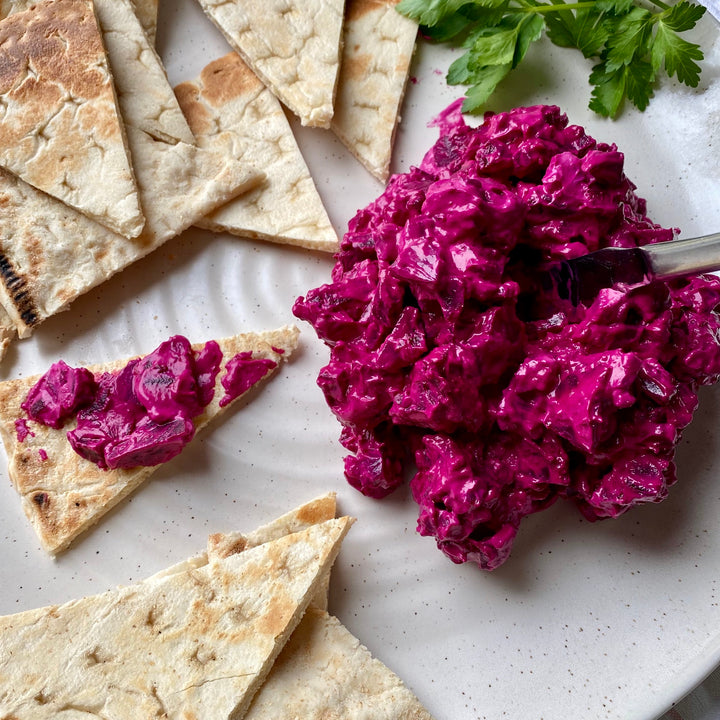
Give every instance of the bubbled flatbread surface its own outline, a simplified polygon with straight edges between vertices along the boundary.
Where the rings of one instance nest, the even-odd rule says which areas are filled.
[[[332,113],[339,66],[344,4],[344,0],[307,0],[300,2],[285,0],[199,0],[200,5],[233,47],[274,94],[293,112],[299,117],[302,124],[317,127],[329,127]]]
[[[0,433],[6,452],[10,479],[20,498],[23,509],[36,532],[44,549],[51,554],[56,554],[67,548],[78,536],[96,523],[107,512],[142,483],[156,470],[157,466],[104,470],[75,453],[66,438],[66,433],[77,425],[74,419],[58,430],[28,420],[29,434],[21,443],[18,438],[15,421],[26,416],[20,405],[40,375],[0,383]],[[269,369],[263,379],[268,378],[282,362],[290,356],[297,344],[298,329],[290,326],[262,333],[246,333],[218,341],[223,352],[223,361],[216,382],[214,398],[201,415],[193,419],[196,430],[200,430],[239,399],[221,408],[218,402],[224,394],[221,380],[225,363],[237,353],[251,351],[254,358],[267,358],[276,362],[276,368]],[[93,373],[110,372],[125,367],[128,359],[88,367]]]
[[[371,173],[384,182],[388,179],[396,128],[400,119],[400,111],[407,83],[418,30],[417,23],[399,14],[395,8],[396,0],[347,0],[342,61],[332,127],[336,135],[367,168]]]
[[[73,299],[95,287],[192,225],[195,221],[258,183],[263,175],[225,154],[225,137],[221,133],[212,147],[199,148],[194,144],[164,138],[190,132],[162,66],[128,0],[97,0],[96,6],[101,22],[108,23],[108,58],[114,72],[116,64],[124,69],[116,74],[118,99],[125,122],[146,224],[138,238],[123,237],[6,172],[0,171],[0,289],[0,298],[7,320],[0,339],[0,351],[14,334],[26,337],[44,320],[69,306]],[[15,12],[24,6],[19,0],[11,6]],[[140,94],[136,88],[145,88],[149,91]]]
[[[43,608],[0,618],[0,716],[23,720],[91,716],[114,720],[157,717],[226,719],[243,717],[251,699],[306,608],[317,580],[327,572],[352,521],[343,518],[326,522],[214,563],[53,607]]]
[[[132,0],[135,12],[147,35],[151,43],[154,43],[157,31],[158,9],[158,0]]]
[[[254,699],[244,720],[276,720],[280,718],[301,718],[305,720],[323,720],[330,718],[341,720],[432,720],[431,716],[400,678],[378,659],[334,617],[317,607],[309,607],[300,623],[276,660],[265,682]]]
[[[115,95],[112,77],[91,0],[45,0],[0,21],[0,164],[35,187],[50,194],[120,234],[133,238],[139,234],[145,222],[139,200]]]
[[[338,239],[280,103],[236,53],[231,53],[208,64],[195,81],[183,82],[175,88],[175,92],[200,146],[216,141],[216,136],[221,133],[235,134],[239,141],[228,147],[228,152],[242,152],[239,161],[263,170],[266,178],[257,187],[218,209],[195,224],[217,231],[331,252],[338,250]]]
[[[327,596],[320,583],[311,604],[274,664],[265,682],[251,704],[244,720],[274,720],[292,718],[312,720],[432,720],[431,716],[401,679],[377,658],[334,617],[325,612]],[[297,532],[334,516],[336,509],[335,496],[330,494],[315,499],[248,534],[232,533],[211,535],[203,561],[215,562],[292,532]]]

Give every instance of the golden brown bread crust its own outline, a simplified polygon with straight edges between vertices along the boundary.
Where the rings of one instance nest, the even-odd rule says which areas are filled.
[[[124,236],[135,237],[141,232],[145,221],[141,211],[113,83],[92,0],[45,0],[0,21],[0,106],[3,112],[0,127],[0,164],[39,189],[50,194]]]
[[[396,0],[346,0],[343,52],[334,113],[331,125],[333,131],[355,156],[382,182],[386,182],[390,172],[390,164],[396,128],[400,118],[400,111],[408,79],[417,32],[417,23],[399,14],[395,8]]]
[[[28,423],[31,433],[21,442],[18,437],[15,421],[26,416],[20,406],[39,375],[0,383],[0,434],[7,453],[10,478],[21,498],[23,509],[38,535],[42,545],[49,553],[56,554],[66,548],[82,533],[97,522],[106,512],[134,490],[153,473],[156,467],[103,470],[74,452],[64,436],[74,426],[73,422],[58,430],[33,422]],[[294,326],[265,333],[247,333],[218,341],[223,352],[223,364],[238,352],[251,351],[254,357],[266,357],[278,363],[288,358],[296,346],[298,331]],[[196,429],[201,429],[230,405],[220,408],[219,401],[224,393],[220,373],[216,381],[215,396],[203,413],[194,419]],[[122,368],[127,360],[89,366],[92,372],[112,371]],[[270,369],[265,377],[274,372]]]
[[[218,561],[155,576],[139,583],[55,606],[0,617],[0,717],[21,720],[48,720],[66,715],[75,717],[208,719],[227,720],[244,717],[249,704],[308,605],[320,579],[326,577],[353,520],[341,517]]]
[[[243,237],[258,238],[332,253],[338,249],[338,239],[280,103],[236,53],[230,53],[207,64],[196,80],[183,82],[175,88],[175,93],[198,143],[203,146],[224,133],[234,138],[228,149],[229,155],[242,148],[238,160],[263,170],[266,176],[264,182],[251,191],[219,208],[195,223],[199,226],[216,231],[227,232]]]

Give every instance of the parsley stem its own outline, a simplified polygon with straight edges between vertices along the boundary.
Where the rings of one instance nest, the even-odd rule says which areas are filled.
[[[535,5],[526,5],[521,8],[517,8],[518,12],[538,13],[555,12],[559,11],[581,9],[595,7],[598,3],[594,0],[586,0],[588,1],[573,3],[564,3],[553,5],[547,5],[543,4]]]

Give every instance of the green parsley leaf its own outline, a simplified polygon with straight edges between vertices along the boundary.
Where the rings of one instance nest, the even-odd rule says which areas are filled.
[[[573,13],[561,11],[547,14],[545,19],[547,28],[547,35],[551,41],[560,46],[579,49],[586,58],[597,57],[607,42],[609,37],[608,23],[606,22],[604,13],[595,8],[580,9]]]
[[[475,76],[476,80],[467,92],[462,107],[462,111],[470,113],[478,111],[485,104],[500,82],[512,69],[511,64],[501,65],[487,66],[477,71]]]
[[[704,15],[706,8],[700,5],[692,4],[686,0],[682,0],[675,5],[671,7],[660,16],[662,22],[667,28],[676,32],[682,32],[692,29],[700,18]]]
[[[607,44],[608,51],[606,60],[607,70],[613,72],[624,65],[629,65],[637,57],[641,57],[646,53],[648,41],[651,35],[652,28],[651,21],[652,14],[643,8],[635,7],[618,21],[613,32],[609,37]]]
[[[462,6],[468,4],[468,0],[401,0],[396,6],[397,11],[406,16],[419,22],[419,24],[431,27],[451,16],[458,12]]]
[[[699,46],[680,37],[662,22],[658,25],[651,56],[651,60],[653,71],[657,72],[664,64],[665,70],[670,77],[676,75],[679,81],[691,87],[696,87],[699,83],[701,68],[695,61],[703,59],[703,54]]]
[[[694,88],[699,82],[703,52],[699,45],[680,37],[680,33],[692,29],[705,12],[705,8],[689,0],[679,0],[670,6],[659,0],[401,0],[396,10],[420,22],[425,36],[465,49],[465,53],[451,64],[447,76],[448,84],[468,86],[463,112],[480,112],[502,79],[524,59],[528,50],[544,31],[552,42],[561,47],[578,49],[584,56],[598,61],[591,71],[589,80],[592,87],[589,108],[605,117],[616,117],[626,100],[641,111],[650,103],[660,70]]]

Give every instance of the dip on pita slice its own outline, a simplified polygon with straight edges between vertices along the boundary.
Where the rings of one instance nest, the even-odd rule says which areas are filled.
[[[215,142],[218,133],[234,133],[241,139],[244,151],[240,160],[264,171],[266,179],[258,186],[198,221],[196,225],[216,231],[330,252],[336,252],[340,244],[280,103],[234,51],[214,61],[204,68],[197,80],[180,83],[174,90],[200,147]]]
[[[0,716],[21,720],[91,716],[117,719],[150,717],[236,719],[244,717],[248,705],[308,605],[318,580],[329,571],[352,520],[340,517],[204,566],[59,605],[28,611],[0,618]]]
[[[285,0],[198,0],[204,11],[223,34],[233,49],[237,51],[263,82],[300,120],[303,125],[328,128],[333,114],[334,97],[337,83],[342,35],[344,0],[307,0],[303,2],[289,2]]]
[[[112,232],[63,203],[39,191],[8,172],[0,170],[0,279],[0,352],[14,336],[27,337],[43,320],[67,308],[74,299],[101,283],[191,226],[195,221],[259,183],[263,175],[233,157],[225,157],[226,136],[222,133],[204,148],[169,137],[186,132],[192,136],[158,57],[152,48],[128,0],[97,0],[96,8],[102,21],[108,22],[107,45],[111,67],[123,66],[116,76],[119,101],[125,122],[146,224],[140,236],[130,239]],[[138,87],[153,88],[144,95],[135,91]],[[23,6],[18,1],[12,5],[15,10]]]
[[[407,83],[418,30],[418,24],[395,11],[396,0],[347,0],[344,28],[344,40],[340,76],[331,127],[335,134],[373,175],[383,182],[388,180],[396,127],[400,119],[400,110]]]
[[[23,509],[34,528],[44,549],[54,555],[65,549],[82,533],[89,528],[122,499],[132,492],[156,470],[157,466],[104,469],[74,452],[65,434],[76,426],[77,419],[68,420],[59,430],[28,419],[21,405],[40,375],[0,382],[0,434],[6,451],[11,482],[20,496]],[[266,358],[274,363],[252,387],[265,380],[291,355],[297,344],[298,330],[294,325],[261,333],[247,333],[217,341],[223,354],[221,370],[216,379],[213,400],[192,421],[197,432],[248,392],[250,388],[229,404],[219,405],[225,392],[222,382],[225,364],[236,354],[251,352],[253,359]],[[89,370],[97,377],[100,373],[118,371],[127,364],[127,360],[89,366]],[[205,344],[192,345],[197,351]]]
[[[107,58],[91,0],[42,0],[0,22],[0,164],[33,186],[53,196],[121,235],[136,238],[146,223],[141,208]]]

